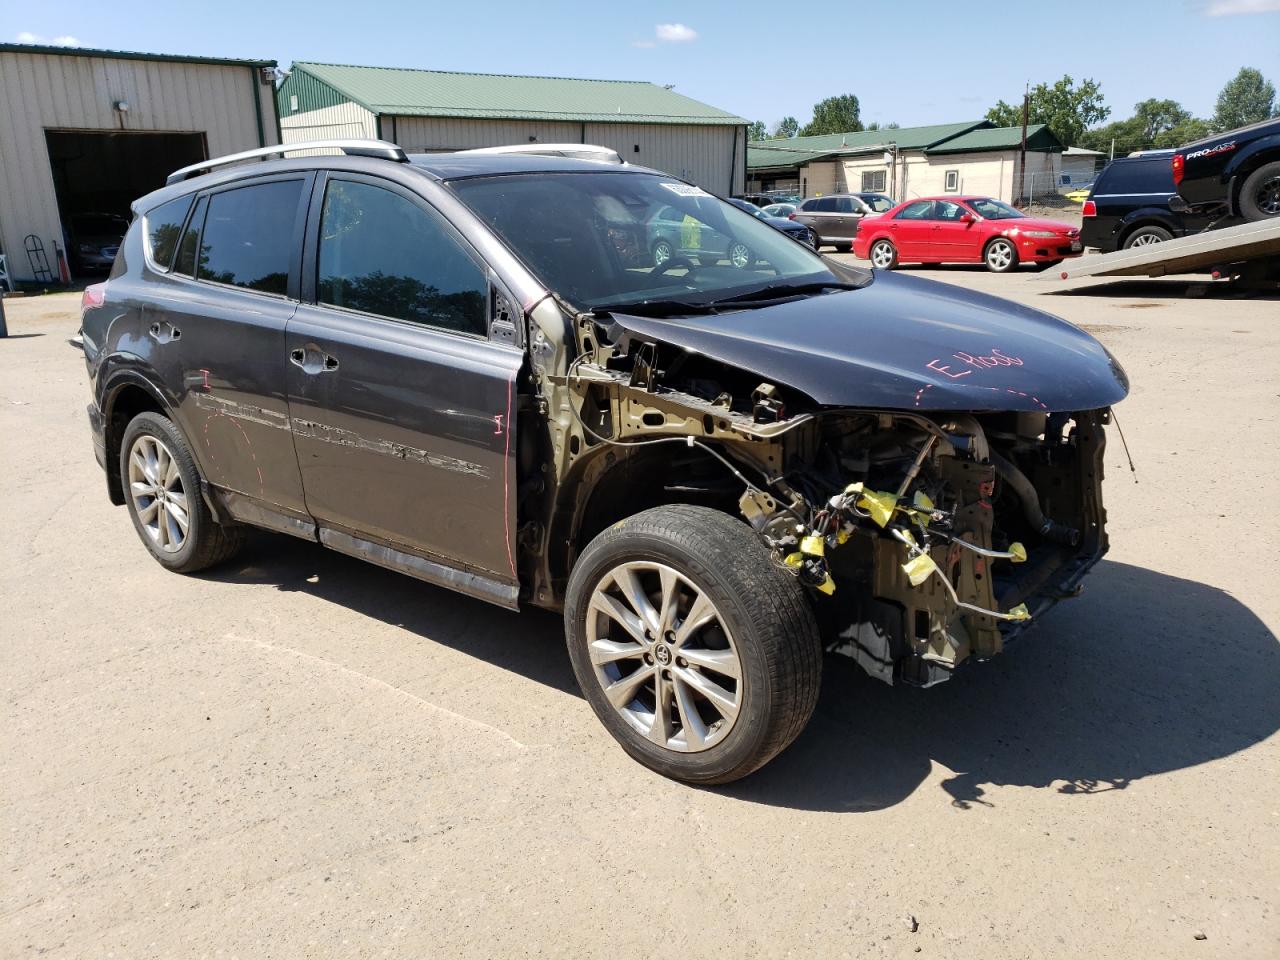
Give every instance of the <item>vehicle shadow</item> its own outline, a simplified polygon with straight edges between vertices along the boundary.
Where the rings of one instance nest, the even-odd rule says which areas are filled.
[[[1064,297],[1122,297],[1147,299],[1243,299],[1266,300],[1280,299],[1280,290],[1255,287],[1233,280],[1215,280],[1205,277],[1198,279],[1120,279],[1062,290],[1044,290],[1045,294]]]
[[[1084,596],[1060,606],[998,658],[964,667],[951,681],[926,690],[887,686],[868,677],[843,656],[827,656],[821,701],[812,722],[794,745],[757,774],[716,791],[748,802],[834,812],[872,811],[895,805],[916,791],[938,763],[950,770],[941,783],[954,807],[995,806],[992,787],[1030,786],[1080,796],[1122,789],[1142,777],[1203,764],[1247,748],[1280,730],[1280,642],[1244,604],[1218,588],[1121,563],[1102,561],[1086,582]],[[209,572],[212,581],[271,584],[282,590],[302,592],[380,620],[563,692],[577,694],[558,615],[533,609],[516,614],[291,538],[261,534],[251,543],[244,562]]]
[[[1221,589],[1125,564],[1103,561],[1086,580],[1083,597],[1063,604],[998,658],[962,669],[951,681],[930,689],[889,688],[828,656],[822,698],[815,719],[792,747],[758,774],[726,789],[731,795],[758,803],[828,811],[874,810],[893,805],[913,792],[938,763],[951,770],[940,783],[958,809],[995,805],[992,787],[1029,786],[1082,796],[1123,789],[1142,777],[1206,763],[1250,747],[1280,730],[1280,646],[1275,635],[1244,605]]]

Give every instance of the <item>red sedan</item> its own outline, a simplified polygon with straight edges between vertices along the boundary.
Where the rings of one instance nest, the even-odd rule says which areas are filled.
[[[877,216],[863,217],[853,244],[854,255],[870,260],[877,269],[892,269],[902,262],[937,263],[985,263],[991,272],[1008,272],[1024,261],[1049,266],[1069,257],[1079,256],[1082,250],[1079,229],[1063,223],[1031,217],[993,198],[952,196],[908,200]]]

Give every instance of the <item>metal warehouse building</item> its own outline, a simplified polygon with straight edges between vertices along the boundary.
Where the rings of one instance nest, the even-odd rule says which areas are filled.
[[[297,62],[277,92],[284,143],[335,137],[376,137],[397,143],[409,152],[435,152],[523,143],[589,143],[611,147],[628,161],[666,171],[723,196],[740,193],[744,188],[746,164],[746,120],[651,83],[494,75]]]
[[[204,158],[280,143],[274,86],[275,61],[203,58],[71,48],[0,44],[0,252],[6,254],[10,275],[19,280],[40,280],[27,250],[30,245],[43,251],[55,280],[58,274],[56,251],[74,242],[77,221],[128,217],[131,201],[162,184],[167,173]]]

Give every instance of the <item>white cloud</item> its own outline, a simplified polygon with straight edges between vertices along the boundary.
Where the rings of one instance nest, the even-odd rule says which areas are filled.
[[[1210,17],[1220,17],[1280,12],[1280,0],[1214,0],[1205,8],[1205,14]]]
[[[26,44],[47,45],[67,47],[76,47],[81,46],[81,42],[75,37],[70,35],[60,35],[50,40],[40,35],[26,31],[17,34],[16,43]]]
[[[657,24],[654,30],[659,41],[677,43],[690,42],[696,40],[698,36],[697,32],[691,28],[681,23]]]

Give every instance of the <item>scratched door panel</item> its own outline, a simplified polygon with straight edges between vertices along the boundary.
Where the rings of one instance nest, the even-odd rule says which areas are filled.
[[[512,519],[515,443],[508,431],[514,379],[524,356],[519,349],[403,322],[303,304],[288,326],[289,351],[303,351],[303,367],[291,361],[288,376],[291,423],[309,511],[323,525],[394,544],[477,569],[505,582],[515,582],[508,539]]]
[[[289,432],[287,400],[284,389],[285,366],[284,330],[297,305],[292,301],[172,277],[163,283],[163,295],[154,295],[143,318],[149,329],[164,322],[159,334],[170,339],[155,350],[162,378],[178,389],[176,417],[208,482],[305,517],[301,478]]]

